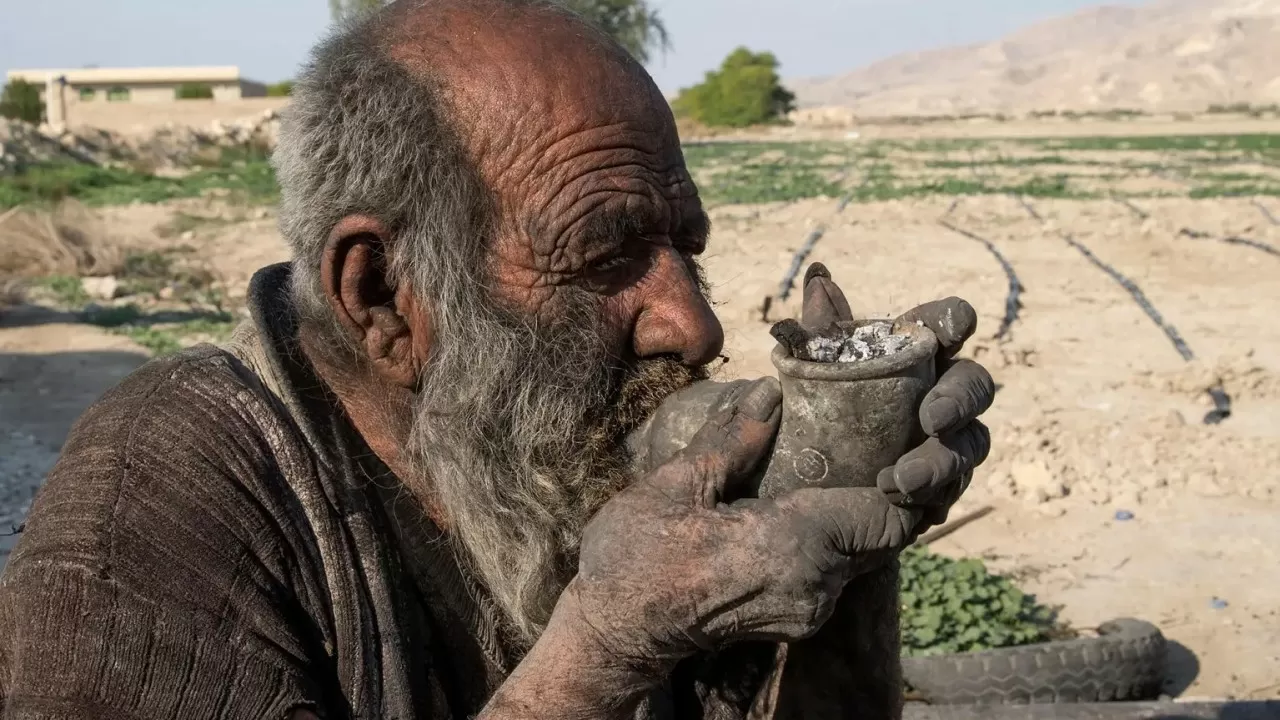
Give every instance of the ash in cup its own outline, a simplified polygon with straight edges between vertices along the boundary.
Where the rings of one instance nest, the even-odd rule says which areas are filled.
[[[771,332],[778,341],[788,348],[792,357],[805,361],[823,363],[854,363],[894,355],[910,345],[912,341],[910,334],[894,333],[894,325],[888,321],[873,321],[851,328],[835,324],[825,331],[813,332],[806,330],[793,320],[784,320],[773,327]]]
[[[782,388],[782,417],[775,445],[758,486],[758,497],[773,497],[803,487],[875,487],[880,470],[891,466],[913,446],[924,440],[919,418],[920,403],[935,382],[937,340],[933,333],[921,324],[883,320],[837,321],[823,328],[807,329],[794,319],[779,322],[769,330],[778,343],[771,356]]]

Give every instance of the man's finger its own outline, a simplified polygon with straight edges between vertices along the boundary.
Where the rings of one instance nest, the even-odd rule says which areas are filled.
[[[649,482],[677,501],[686,502],[705,507],[713,507],[723,495],[728,481],[745,476],[759,463],[770,445],[781,419],[781,388],[776,378],[764,377],[747,386],[727,407],[715,412],[693,437],[687,446],[650,476]]]
[[[852,320],[852,314],[849,304],[843,292],[831,279],[830,273],[823,264],[815,262],[807,270],[804,278],[802,312],[800,321],[805,330],[818,331],[826,330],[834,322]]]
[[[921,509],[897,507],[891,504],[884,495],[873,488],[806,488],[777,499],[778,506],[788,517],[807,555],[820,564],[837,563],[852,556],[856,563],[859,555],[901,550],[913,539],[914,531],[922,517]]]
[[[912,507],[947,504],[951,488],[986,459],[990,449],[990,433],[982,423],[974,421],[954,433],[929,439],[903,456],[893,467],[882,470],[877,477],[877,487],[894,503]]]
[[[945,299],[923,304],[902,315],[898,320],[909,322],[921,322],[937,336],[943,356],[950,357],[959,351],[965,341],[972,336],[977,326],[977,315],[973,307],[966,301],[957,297],[950,297]]]
[[[995,383],[989,372],[982,366],[970,360],[958,360],[948,367],[936,384],[926,395],[921,404],[920,418],[923,430],[929,435],[935,437],[945,434],[974,420],[991,407],[995,393]]]
[[[933,527],[945,524],[951,510],[954,505],[968,488],[971,483],[973,472],[971,471],[962,476],[947,492],[943,502],[935,506],[926,508],[921,522],[916,528],[918,536],[923,534]]]

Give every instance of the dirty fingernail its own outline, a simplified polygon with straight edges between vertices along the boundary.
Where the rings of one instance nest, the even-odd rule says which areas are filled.
[[[780,402],[781,392],[776,380],[766,377],[754,382],[739,402],[738,407],[739,412],[752,419],[763,422],[768,420]]]
[[[804,280],[806,287],[813,278],[818,277],[830,278],[830,273],[822,262],[814,262],[807,269]]]
[[[955,399],[948,397],[940,397],[929,404],[925,410],[925,414],[929,425],[926,429],[930,434],[936,434],[950,429],[961,420],[961,407]]]
[[[898,487],[905,494],[910,494],[932,485],[933,475],[933,467],[927,460],[917,458],[909,461],[902,465],[899,470],[895,473]]]

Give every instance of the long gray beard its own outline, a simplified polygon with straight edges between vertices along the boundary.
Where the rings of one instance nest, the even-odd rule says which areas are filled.
[[[450,332],[449,341],[435,349],[420,394],[408,448],[416,477],[404,479],[416,490],[424,487],[448,519],[448,533],[506,618],[513,641],[527,649],[543,631],[562,590],[575,573],[581,533],[593,513],[630,480],[624,440],[670,394],[707,375],[670,358],[648,359],[623,366],[604,342],[599,311],[566,293],[570,307],[550,326],[538,327],[489,307],[465,314],[472,320]]]

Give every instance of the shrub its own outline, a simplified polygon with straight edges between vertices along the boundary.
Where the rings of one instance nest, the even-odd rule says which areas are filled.
[[[19,79],[15,79],[6,84],[0,96],[0,116],[10,119],[20,120],[33,124],[39,124],[43,118],[45,104],[41,99],[38,85]]]
[[[176,87],[175,94],[176,98],[180,100],[199,99],[213,99],[213,89],[210,85],[202,83],[185,83]]]
[[[291,80],[287,80],[268,85],[266,89],[266,95],[270,97],[283,97],[290,96],[295,85],[295,82]]]
[[[779,64],[775,56],[768,52],[754,53],[743,46],[731,52],[719,69],[707,73],[703,82],[680,92],[672,106],[676,114],[696,121],[710,127],[741,127],[776,122],[784,118],[794,107],[794,95],[782,86],[777,70]]]
[[[1048,641],[1063,633],[1053,609],[1038,604],[1033,596],[1023,593],[1006,578],[989,573],[981,561],[973,559],[955,560],[936,554],[918,546],[909,548],[902,554],[901,587],[901,603],[902,651],[904,655],[929,655],[976,651]]]

